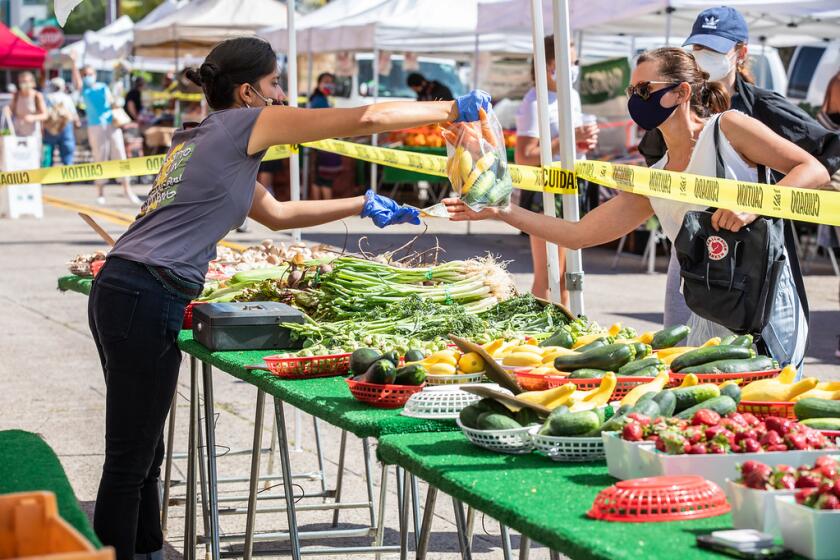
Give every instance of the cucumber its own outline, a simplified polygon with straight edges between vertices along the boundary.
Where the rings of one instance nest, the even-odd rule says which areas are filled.
[[[635,350],[632,345],[624,344],[610,344],[603,347],[593,349],[573,355],[559,356],[555,359],[554,364],[555,368],[561,371],[572,371],[583,368],[588,368],[601,369],[607,371],[614,371],[633,359],[635,355]]]
[[[732,345],[732,343],[737,337],[738,339],[737,335],[729,335],[727,336],[722,338],[720,344],[721,345]]]
[[[477,403],[463,408],[459,414],[459,419],[461,424],[469,428],[477,429],[477,420],[480,415],[486,411]]]
[[[368,348],[361,348],[356,350],[351,354],[349,366],[350,372],[357,375],[365,373],[373,363],[380,359],[380,354],[378,351]]]
[[[556,416],[547,420],[548,428],[548,433],[544,435],[566,437],[580,436],[598,429],[602,423],[597,413],[591,409],[586,411],[570,412]]]
[[[625,405],[621,405],[615,413],[615,416],[622,416],[627,414],[633,407],[633,405],[627,404],[623,404]]]
[[[633,361],[629,362],[620,368],[616,373],[617,376],[630,376],[635,375],[635,371],[642,369],[649,366],[656,366],[664,363],[657,357],[653,356],[640,359],[637,358]]]
[[[673,391],[668,390],[664,390],[654,395],[653,400],[659,407],[661,416],[669,417],[674,414],[677,402],[676,396],[675,396]]]
[[[810,418],[799,421],[800,423],[816,430],[829,430],[840,431],[840,418]]]
[[[476,419],[477,428],[481,430],[503,430],[520,428],[524,427],[518,422],[509,416],[494,412],[484,412],[478,416],[477,421]]]
[[[399,354],[395,351],[385,352],[381,357],[381,359],[386,359],[390,361],[396,367],[398,367],[400,363],[400,358]]]
[[[396,368],[390,360],[386,359],[380,359],[372,364],[365,373],[365,381],[369,383],[380,384],[390,384],[394,383],[396,376]]]
[[[565,327],[562,327],[538,345],[541,347],[556,346],[567,348],[571,348],[574,343],[574,338],[570,331]]]
[[[759,371],[765,371],[775,369],[773,362],[769,357],[763,356],[757,356],[757,357],[745,359],[727,359],[714,361],[682,369],[679,373],[739,373]]]
[[[755,357],[755,352],[750,349],[732,346],[712,346],[708,347],[702,347],[682,354],[673,360],[671,364],[671,370],[675,372],[681,371],[682,369],[707,363],[720,360],[746,359]]]
[[[401,368],[396,371],[395,383],[401,385],[411,385],[416,386],[420,385],[425,381],[427,373],[425,367],[420,364],[412,364]]]
[[[741,399],[741,389],[737,384],[733,383],[729,383],[720,388],[720,394],[728,396],[733,399],[736,403],[740,403]]]
[[[598,338],[587,344],[580,347],[575,350],[579,353],[585,352],[593,349],[605,347],[611,343],[609,337],[601,337],[603,338]]]
[[[667,390],[674,395],[676,400],[675,413],[679,413],[685,410],[693,407],[707,400],[721,396],[720,389],[716,384],[706,383],[690,387],[678,388]]]
[[[582,368],[573,371],[567,378],[574,379],[599,378],[603,377],[606,372],[605,370],[590,368]]]
[[[528,426],[532,424],[538,424],[542,422],[537,413],[532,409],[528,407],[523,407],[518,411],[514,414],[514,418],[517,422],[523,426]]]
[[[639,404],[639,403],[651,400],[655,399],[654,398],[658,393],[655,391],[648,391],[642,395],[637,399],[635,404]]]
[[[420,350],[408,350],[405,354],[405,361],[406,363],[422,361],[425,357],[425,354]]]
[[[682,419],[691,419],[697,411],[704,409],[708,409],[718,413],[720,416],[725,416],[737,410],[737,403],[731,397],[725,395],[707,400],[700,403],[677,414],[676,417]]]
[[[651,395],[651,397],[645,400],[639,400],[628,413],[629,414],[635,413],[646,416],[650,418],[655,418],[661,415],[661,410],[657,402],[652,398],[656,396],[656,393],[650,392],[652,393],[646,393]]]
[[[652,351],[652,347],[650,345],[640,342],[635,342],[631,344],[633,345],[635,350],[635,360],[640,360],[650,355]]]
[[[815,398],[804,398],[796,402],[794,408],[794,412],[798,420],[804,420],[814,418],[840,418],[840,401]]]
[[[568,414],[570,411],[569,406],[562,405],[553,410],[546,419],[538,433],[541,435],[550,435],[551,423],[553,419],[562,415]]]
[[[652,348],[655,350],[672,347],[676,345],[687,337],[690,332],[690,327],[683,325],[675,325],[677,326],[668,327],[659,331],[654,334],[651,344]]]
[[[662,366],[651,365],[642,368],[633,372],[628,376],[647,377],[656,377],[662,370]]]
[[[495,399],[487,398],[482,398],[479,402],[474,405],[480,408],[482,412],[495,412],[511,416],[513,413],[503,404]]]
[[[618,414],[608,420],[598,428],[597,433],[610,432],[617,431],[621,431],[623,427],[629,420],[625,414],[618,415]]]
[[[473,204],[486,201],[486,196],[495,183],[495,176],[492,170],[488,169],[480,174],[471,186],[468,192],[463,197],[464,202],[468,204]]]
[[[737,336],[731,343],[730,345],[743,347],[747,348],[751,348],[753,344],[753,339],[752,335],[746,334],[748,335]]]

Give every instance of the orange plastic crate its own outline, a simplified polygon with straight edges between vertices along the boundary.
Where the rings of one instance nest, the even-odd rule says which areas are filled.
[[[55,495],[51,492],[27,492],[0,495],[0,559],[38,556],[44,558],[56,557],[62,560],[110,560],[115,558],[114,550],[109,547],[98,550],[74,528],[59,516]]]

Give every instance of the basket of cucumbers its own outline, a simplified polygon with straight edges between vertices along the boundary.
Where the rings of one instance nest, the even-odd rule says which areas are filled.
[[[541,422],[535,412],[529,408],[523,408],[514,413],[503,404],[493,399],[485,398],[478,402],[462,409],[456,422],[469,441],[475,445],[496,452],[511,454],[527,454],[533,449],[533,443],[530,431],[532,426]]]
[[[426,370],[422,364],[414,363],[399,367],[403,360],[394,352],[381,355],[370,349],[358,349],[350,356],[350,370],[355,376],[346,380],[351,393],[357,400],[378,408],[398,408],[404,406],[413,393],[420,392],[425,384]]]
[[[599,407],[594,409],[571,412],[567,406],[561,406],[552,412],[541,427],[532,427],[531,432],[532,438],[535,449],[555,461],[569,462],[581,462],[605,460],[604,444],[601,435],[601,431],[612,411],[610,407]]]

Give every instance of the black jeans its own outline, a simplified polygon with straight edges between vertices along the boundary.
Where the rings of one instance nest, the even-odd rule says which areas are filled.
[[[110,256],[94,282],[89,301],[89,323],[104,371],[106,387],[106,453],[94,514],[94,528],[102,543],[115,547],[118,559],[133,559],[135,553],[154,552],[163,548],[158,483],[164,453],[163,428],[176,388],[181,358],[177,338],[187,303],[201,291],[201,287],[183,280],[163,269],[151,269],[143,264]]]

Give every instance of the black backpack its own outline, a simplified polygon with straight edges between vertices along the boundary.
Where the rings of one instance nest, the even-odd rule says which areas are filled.
[[[698,316],[723,326],[737,334],[750,334],[758,338],[770,319],[780,276],[787,263],[785,252],[786,246],[797,291],[807,319],[808,306],[793,237],[792,225],[779,218],[760,217],[736,233],[726,230],[715,231],[711,224],[713,208],[708,211],[693,211],[686,214],[680,231],[674,243],[683,281],[683,294],[688,307]],[[720,123],[719,117],[714,124],[714,141],[717,154],[716,173],[719,178],[725,178],[725,169],[719,147]],[[766,167],[758,165],[759,182],[766,182]]]

